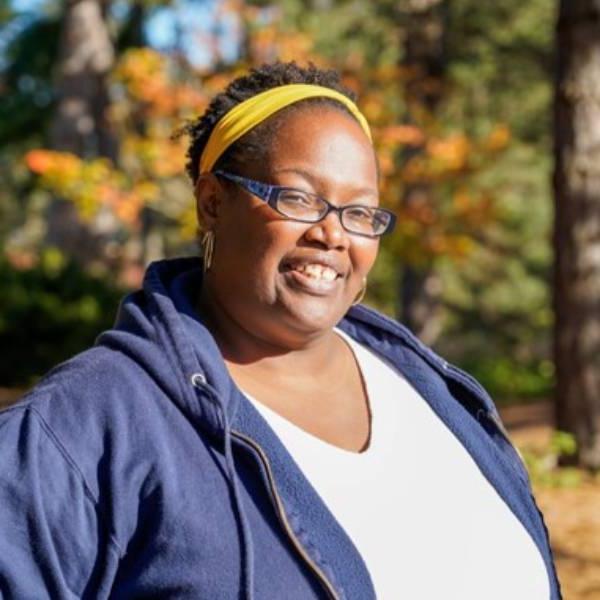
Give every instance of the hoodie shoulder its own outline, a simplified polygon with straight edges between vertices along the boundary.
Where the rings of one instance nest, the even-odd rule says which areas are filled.
[[[63,420],[55,420],[56,413],[83,415],[91,417],[91,412],[99,417],[108,416],[111,411],[124,409],[129,404],[136,402],[139,394],[131,393],[139,388],[145,376],[143,369],[130,358],[121,353],[102,347],[93,347],[58,365],[42,378],[39,383],[23,396],[17,405],[22,404],[31,405],[55,424],[61,424]]]
[[[108,589],[123,551],[112,534],[110,523],[105,519],[98,499],[89,488],[83,474],[32,403],[21,403],[0,412],[0,588],[11,598],[65,597],[69,595],[85,597],[85,590],[90,586],[99,590]]]
[[[93,495],[98,497],[106,475],[101,467],[117,457],[128,455],[134,461],[137,454],[151,447],[152,437],[160,435],[165,426],[164,414],[175,409],[166,394],[138,363],[121,353],[102,347],[95,347],[54,368],[44,379],[3,415],[5,419],[16,418],[19,411],[32,410],[42,419],[48,430],[81,471]]]

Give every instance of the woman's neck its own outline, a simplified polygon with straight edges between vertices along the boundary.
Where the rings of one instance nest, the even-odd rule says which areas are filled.
[[[257,332],[248,327],[245,322],[230,315],[224,310],[221,303],[212,301],[209,294],[204,289],[199,300],[199,307],[203,321],[214,337],[226,363],[230,365],[242,367],[246,366],[266,376],[270,373],[274,375],[315,372],[331,361],[339,344],[339,339],[332,329],[308,334],[279,327],[277,331]]]
[[[323,440],[347,450],[358,452],[367,446],[370,438],[370,416],[366,391],[359,368],[352,350],[332,328],[317,335],[282,334],[281,321],[276,321],[279,337],[264,334],[258,335],[246,326],[246,320],[236,320],[225,312],[221,303],[212,301],[205,294],[200,300],[200,309],[205,323],[215,338],[231,376],[240,390],[302,429]]]

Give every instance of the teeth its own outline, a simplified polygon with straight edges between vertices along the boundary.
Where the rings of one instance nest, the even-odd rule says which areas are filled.
[[[337,278],[337,274],[335,270],[329,267],[323,265],[317,264],[308,264],[304,265],[301,265],[296,268],[297,271],[301,272],[310,277],[316,279],[322,279],[326,281],[332,281]]]
[[[321,277],[327,281],[332,281],[336,279],[337,277],[337,272],[332,269],[328,267],[325,267],[322,271]]]

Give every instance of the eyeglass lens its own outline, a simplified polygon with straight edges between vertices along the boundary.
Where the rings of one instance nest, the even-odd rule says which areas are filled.
[[[278,210],[287,217],[304,221],[315,222],[321,220],[328,210],[328,204],[318,196],[295,190],[284,189],[279,192],[276,201]],[[388,226],[390,217],[387,213],[376,208],[357,206],[349,206],[341,212],[341,223],[348,231],[365,235],[381,235]]]

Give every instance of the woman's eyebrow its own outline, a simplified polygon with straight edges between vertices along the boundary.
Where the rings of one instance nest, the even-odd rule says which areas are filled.
[[[309,183],[313,189],[319,189],[321,186],[318,178],[304,169],[297,167],[287,167],[289,168],[274,169],[273,174],[290,173],[299,175]],[[370,187],[361,187],[357,188],[352,188],[352,194],[358,196],[368,196],[379,197],[378,191]]]

